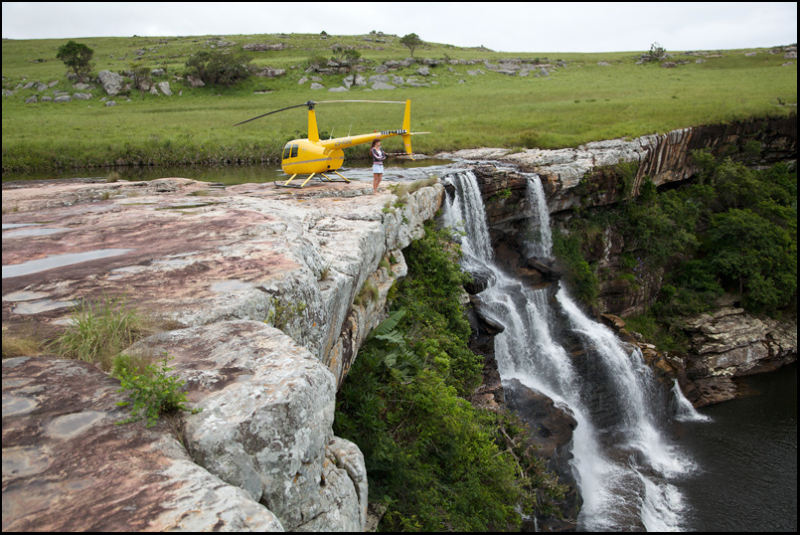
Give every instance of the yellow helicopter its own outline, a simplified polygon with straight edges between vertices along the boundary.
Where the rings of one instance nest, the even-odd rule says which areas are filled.
[[[289,141],[284,147],[281,164],[283,172],[292,176],[282,184],[276,182],[275,186],[302,188],[317,174],[331,182],[351,182],[337,171],[344,163],[344,149],[356,145],[396,136],[402,136],[406,153],[412,156],[411,135],[425,134],[429,132],[410,133],[410,100],[399,101],[351,100],[323,101],[317,102],[309,100],[305,103],[269,112],[233,125],[237,126],[276,113],[303,106],[308,107],[308,138]],[[314,108],[317,104],[340,103],[355,103],[406,104],[402,128],[397,130],[384,131],[324,140],[320,141]],[[290,184],[297,176],[309,174],[301,185]],[[324,173],[331,172],[339,176],[342,180],[331,179]]]

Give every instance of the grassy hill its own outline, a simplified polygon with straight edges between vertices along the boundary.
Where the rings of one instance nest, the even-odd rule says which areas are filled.
[[[331,58],[333,46],[355,47],[361,54],[360,73],[369,78],[377,64],[410,56],[395,35],[333,36],[295,34],[238,36],[94,38],[76,39],[94,49],[93,74],[105,69],[121,73],[138,65],[165,69],[166,75],[154,81],[169,81],[174,96],[155,96],[135,90],[113,97],[116,107],[107,107],[99,99],[107,95],[96,82],[89,101],[24,103],[29,96],[52,95],[54,90],[78,92],[67,78],[65,66],[54,56],[65,40],[2,40],[3,88],[15,93],[2,99],[2,171],[125,164],[173,164],[218,161],[261,161],[276,158],[287,139],[306,136],[306,115],[303,107],[234,128],[233,124],[271,110],[313,100],[369,99],[382,100],[412,100],[412,130],[433,132],[414,139],[414,151],[427,153],[483,146],[557,148],[622,136],[633,137],[692,125],[730,121],[749,117],[795,114],[797,80],[796,63],[785,67],[783,54],[770,54],[768,49],[714,51],[702,57],[675,52],[672,61],[688,61],[673,68],[634,64],[641,52],[574,54],[497,53],[481,48],[464,48],[432,43],[415,51],[416,59],[479,60],[475,65],[445,63],[430,68],[430,77],[416,74],[419,64],[391,71],[389,76],[414,77],[431,87],[400,87],[388,92],[356,87],[346,94],[310,89],[310,83],[299,85],[308,57],[321,54]],[[253,77],[232,88],[206,87],[193,89],[175,77],[183,75],[187,58],[194,52],[213,48],[244,54],[257,67],[286,69],[286,75],[276,78]],[[319,129],[335,136],[401,127],[402,107],[345,104],[318,108]],[[496,65],[513,57],[528,62],[529,76],[511,76],[494,71],[482,62]],[[247,43],[284,44],[280,51],[241,51]],[[341,86],[344,74],[320,76],[326,89]],[[32,81],[59,83],[43,91],[18,88]],[[387,143],[388,150],[401,150],[398,139]],[[546,77],[534,63],[563,66],[546,67]],[[484,74],[468,75],[479,68]]]

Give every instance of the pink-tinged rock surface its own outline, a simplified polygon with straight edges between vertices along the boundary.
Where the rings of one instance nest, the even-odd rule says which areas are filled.
[[[149,430],[141,422],[123,425],[114,424],[128,416],[128,411],[116,406],[127,397],[117,392],[120,384],[88,363],[36,357],[22,357],[3,360],[3,412],[2,531],[163,531],[177,529],[187,531],[283,531],[281,524],[271,512],[248,496],[243,490],[225,483],[192,461],[164,421]]]
[[[182,327],[144,340],[137,347],[174,356],[175,373],[186,381],[190,401],[203,412],[182,417],[188,451],[169,434],[169,427],[114,426],[128,412],[116,407],[118,382],[87,363],[24,357],[3,361],[3,527],[10,530],[265,530],[362,531],[365,525],[368,489],[363,457],[355,445],[332,435],[334,397],[369,330],[382,320],[386,295],[395,277],[405,275],[406,268],[401,249],[423,234],[423,222],[435,216],[444,192],[439,184],[410,193],[401,207],[390,207],[397,199],[386,188],[371,196],[371,183],[331,184],[300,191],[279,189],[270,184],[245,184],[220,190],[187,179],[162,179],[148,183],[47,184],[3,188],[3,327],[37,326],[63,330],[74,304],[123,297],[141,312],[165,318]],[[368,280],[378,289],[377,296],[352,304]],[[393,257],[390,268],[378,264]]]

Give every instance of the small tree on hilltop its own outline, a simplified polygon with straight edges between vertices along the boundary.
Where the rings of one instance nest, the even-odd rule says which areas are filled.
[[[56,57],[64,62],[65,65],[81,79],[88,75],[91,69],[90,61],[93,55],[93,50],[86,45],[78,43],[74,41],[70,41],[59,48]]]
[[[659,43],[655,42],[651,46],[649,53],[651,63],[652,62],[656,62],[662,59],[666,58],[666,49],[662,47]]]
[[[423,42],[416,33],[412,33],[405,36],[400,39],[400,43],[404,46],[410,50],[412,58],[414,57],[414,50],[424,44],[424,40]]]

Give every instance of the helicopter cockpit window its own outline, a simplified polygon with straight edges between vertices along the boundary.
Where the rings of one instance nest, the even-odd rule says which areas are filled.
[[[291,145],[289,144],[287,144],[284,149],[283,156],[283,158],[284,160],[289,158],[291,149]]]
[[[292,144],[291,156],[292,158],[297,157],[298,153],[298,147],[300,147],[296,144],[294,144],[293,146]]]

